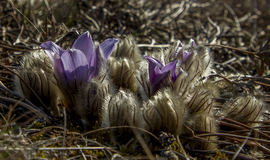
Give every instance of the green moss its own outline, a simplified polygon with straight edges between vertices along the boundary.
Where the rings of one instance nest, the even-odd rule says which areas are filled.
[[[39,134],[31,137],[31,141],[34,142],[40,141],[43,136],[42,134]]]
[[[85,153],[87,155],[93,155],[97,157],[98,158],[100,158],[105,157],[104,153],[100,150],[86,150]]]
[[[10,154],[9,152],[5,152],[1,153],[1,157],[0,155],[1,159],[3,158],[3,159],[8,157]]]
[[[182,150],[178,142],[176,141],[174,141],[171,145],[171,149],[178,152],[181,152]]]
[[[107,142],[111,141],[110,140],[111,135],[110,137],[110,131],[108,130],[100,130],[102,131],[97,131],[92,134],[89,134],[89,138],[94,138],[99,142],[103,141]],[[101,128],[100,123],[97,121],[96,121],[94,126],[92,127],[92,131],[97,130]]]
[[[44,128],[44,124],[39,122],[33,122],[33,126],[32,124],[31,128]]]
[[[36,153],[36,157],[47,158],[44,154],[44,152],[39,150],[37,154]]]
[[[129,147],[124,146],[126,145],[121,145],[120,148],[120,152],[123,153],[129,154],[133,154],[133,147],[132,146],[134,145],[129,145]]]
[[[228,159],[228,156],[224,153],[220,153],[222,152],[218,151],[218,149],[216,149],[216,153],[215,157],[214,157],[210,160],[224,159]]]
[[[74,132],[80,132],[80,126],[76,125],[75,125],[72,123],[70,123],[68,127],[68,130]]]

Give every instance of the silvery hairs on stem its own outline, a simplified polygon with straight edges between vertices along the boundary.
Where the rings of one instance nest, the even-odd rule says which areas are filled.
[[[185,104],[183,104],[181,99],[177,97],[171,89],[172,88],[164,88],[160,90],[147,101],[143,103],[143,120],[145,121],[146,129],[156,134],[161,131],[167,132],[172,134],[177,135],[181,134],[183,131],[183,125],[186,120],[188,112],[187,108],[186,108]]]
[[[122,41],[118,43],[114,51],[111,55],[110,58],[114,57],[115,58],[127,58],[133,60],[136,65],[140,63],[142,60],[142,55],[140,53],[136,42],[132,36],[129,36]]]
[[[75,96],[76,102],[76,109],[77,113],[81,116],[82,119],[86,121],[88,126],[92,127],[96,124],[97,120],[101,125],[102,116],[104,111],[104,107],[102,107],[106,98],[107,99],[113,95],[116,94],[116,90],[111,80],[108,76],[108,72],[103,72],[92,78],[90,82],[84,83],[80,86],[79,91],[76,97]]]
[[[212,113],[207,114],[204,112],[198,112],[200,113],[195,113],[188,118],[186,124],[188,127],[196,133],[196,132],[211,133],[216,133],[217,131],[217,124],[215,118]],[[213,150],[217,148],[217,143],[218,137],[216,136],[206,136],[201,138],[192,140],[188,144],[191,149],[209,150]],[[192,133],[185,129],[185,132],[188,134],[192,134]]]
[[[138,73],[139,73],[142,67],[143,60],[142,56],[139,52],[137,45],[133,37],[129,36],[122,41],[118,43],[114,51],[109,58],[107,62],[108,67],[109,66],[111,74],[110,75],[119,90],[120,87],[125,88],[129,89],[135,93],[137,93],[138,86],[136,77]]]
[[[180,42],[174,42],[178,44],[178,48],[176,50],[174,54],[174,58],[179,60],[179,64],[178,62],[179,68],[180,68],[188,74],[188,82],[194,85],[198,80],[204,76],[206,76],[210,73],[212,64],[212,60],[209,49],[207,47],[200,45],[197,46],[194,40],[192,38],[189,42],[189,44],[185,45]],[[192,85],[190,86],[193,87]]]
[[[258,121],[262,119],[263,114],[265,111],[267,107],[267,105],[260,99],[253,96],[248,95],[248,96],[237,97],[237,98],[229,102],[225,103],[225,104],[223,107],[223,114],[228,117],[235,120],[242,121]],[[251,126],[257,126],[257,124],[255,123],[247,123]]]
[[[107,97],[104,103],[103,107],[104,111],[103,114],[102,127],[123,126],[134,126],[140,128],[144,128],[144,124],[142,119],[142,115],[140,107],[142,105],[136,94],[126,89],[124,89],[120,88],[118,92],[112,96],[111,97]],[[134,135],[131,128],[124,128],[118,127],[120,128],[111,129],[112,137],[112,141],[126,143],[131,139]]]
[[[206,89],[200,86],[193,89],[192,88],[188,95],[189,97],[185,99],[186,105],[189,111],[190,115],[185,124],[196,133],[197,132],[215,133],[218,129],[218,126],[215,118],[213,112],[213,108],[215,101],[211,90]],[[216,142],[218,138],[217,136],[206,136],[201,139],[197,139],[193,140],[189,143],[190,148],[196,149],[200,149],[211,150],[216,148],[217,146]],[[191,134],[189,130],[185,129],[185,133]]]
[[[130,89],[132,92],[137,93],[138,86],[137,84],[137,80],[135,76],[138,74],[138,71],[135,64],[133,60],[129,58],[121,58],[117,59],[113,58],[109,58],[109,60],[113,60],[113,62],[109,65],[110,67],[110,71],[111,71],[110,75],[114,83],[117,87],[118,89],[123,88]]]
[[[188,127],[194,131],[207,132],[217,132],[217,124],[213,114],[212,108],[214,104],[214,97],[211,89],[203,87],[201,84],[197,84],[199,79],[209,74],[212,65],[211,61],[212,61],[209,49],[204,46],[197,46],[192,38],[188,44],[184,44],[180,41],[175,42],[170,49],[164,51],[168,56],[164,56],[166,61],[178,60],[176,72],[181,70],[181,73],[178,77],[174,83],[172,88],[177,96],[182,99],[182,103],[185,104],[186,108],[189,112],[190,116],[186,119],[185,123]],[[217,140],[217,136],[209,136],[204,139],[200,142],[195,140],[190,142],[190,147],[200,149],[213,149],[217,146],[215,142],[208,142]],[[201,83],[205,83],[205,81]],[[185,132],[187,131],[185,128]]]
[[[37,50],[32,52],[28,55],[24,56],[23,60],[21,63],[21,68],[17,70],[21,77],[36,93],[40,97],[43,102],[48,108],[53,116],[61,116],[62,112],[62,108],[59,107],[57,99],[62,99],[63,95],[60,89],[57,84],[55,77],[53,73],[54,72],[52,64],[49,58],[43,50]],[[34,94],[22,81],[19,77],[15,77],[15,84],[16,92],[23,96],[32,102],[37,105],[42,106]]]
[[[187,104],[187,109],[188,107],[191,114],[192,114],[200,112],[205,112],[205,114],[210,114],[212,110],[212,108],[214,104],[214,99],[212,93],[212,91],[210,90],[205,89],[201,88],[196,88],[191,90],[189,94],[190,97],[188,98],[189,100]]]

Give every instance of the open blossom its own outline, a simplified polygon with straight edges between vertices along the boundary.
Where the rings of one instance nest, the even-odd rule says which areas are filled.
[[[176,68],[177,60],[174,61],[169,63],[164,66],[158,59],[151,57],[145,56],[145,57],[149,63],[149,69],[148,67],[149,73],[149,77],[151,86],[155,88],[156,89],[158,89],[163,81],[168,75],[170,72],[171,70],[171,78],[173,82],[175,82],[177,78],[181,73],[182,72],[176,73]]]
[[[92,77],[96,75],[101,67],[106,64],[107,60],[114,50],[115,47],[119,40],[115,39],[108,39],[101,43],[95,50],[91,36],[89,32],[86,32],[80,36],[74,43],[72,47],[64,50],[60,47],[54,43],[50,41],[41,44],[41,46],[52,61],[55,71],[59,79],[64,82],[65,81],[70,85],[84,81],[90,81]]]

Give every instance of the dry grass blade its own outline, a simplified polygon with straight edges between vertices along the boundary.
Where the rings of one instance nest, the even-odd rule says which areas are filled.
[[[235,160],[239,154],[241,150],[242,150],[246,143],[247,143],[248,139],[253,131],[253,127],[250,131],[250,134],[249,132],[248,136],[242,144],[238,150],[233,157],[232,160]]]
[[[17,104],[28,109],[29,110],[33,111],[33,114],[34,112],[37,116],[47,118],[45,119],[49,122],[53,122],[53,120],[39,109],[37,109],[29,105],[22,102],[20,102],[17,100],[5,97],[0,97],[1,100],[6,101],[12,103],[19,103]]]
[[[40,98],[39,97],[31,87],[22,79],[19,74],[18,74],[12,70],[5,66],[0,64],[1,67],[6,69],[8,70],[20,78],[21,78],[21,81],[30,89],[41,103],[42,104],[43,104],[45,110],[47,108]],[[48,116],[44,113],[42,113],[39,108],[35,108],[40,112],[41,112],[48,122],[50,123],[54,123],[56,126],[57,124],[52,118]],[[48,110],[47,113],[49,113]]]

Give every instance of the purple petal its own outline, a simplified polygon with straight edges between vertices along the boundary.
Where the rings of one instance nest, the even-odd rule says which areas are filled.
[[[106,65],[106,61],[107,61],[104,57],[103,51],[102,50],[100,46],[97,46],[97,47],[92,57],[90,64],[89,63],[90,73],[89,80],[94,76],[98,74],[102,68]]]
[[[62,54],[61,59],[65,70],[65,74],[66,76],[68,81],[73,81],[76,77],[77,82],[83,81],[86,76],[88,71],[88,63],[86,57],[82,51],[75,49],[68,49]]]
[[[178,39],[179,43],[179,46],[177,47],[183,47],[183,45],[181,41],[179,40]]]
[[[54,68],[58,78],[62,81],[65,82],[67,78],[65,74],[64,66],[63,65],[62,61],[59,56],[60,55],[55,54],[53,58],[53,60]]]
[[[154,66],[159,66],[157,67],[162,68],[165,66],[161,63],[162,62],[157,59],[152,57],[146,56],[145,57],[146,59],[149,63],[150,64]]]
[[[177,61],[173,61],[176,62],[171,71],[171,76],[174,83],[176,80],[182,72],[181,70],[177,75],[176,72],[176,63],[179,61],[175,60]]]
[[[44,49],[47,55],[48,55],[52,62],[54,61],[54,55],[56,54],[61,57],[61,56],[64,51],[63,49],[56,44],[51,41],[47,41],[47,42],[41,44],[40,46],[43,48],[46,48]]]
[[[184,51],[183,54],[183,62],[185,63],[187,59],[193,52],[190,53],[186,51]]]
[[[154,90],[158,90],[159,89],[162,82],[168,75],[170,72],[170,70],[169,70],[165,72],[161,72],[157,70],[160,70],[156,68],[154,72],[157,73],[153,75],[152,79],[154,79],[152,83],[150,79],[150,82],[151,84],[154,89]]]
[[[102,44],[101,42],[100,46],[103,52],[104,56],[105,59],[107,60],[111,54],[112,54],[114,50],[116,45],[119,41],[118,39],[109,39],[105,40]]]
[[[168,76],[170,72],[170,70],[163,72],[157,67],[156,67],[154,71],[155,74],[152,76],[153,81],[151,83],[151,79],[150,82],[151,86],[153,90],[153,92],[155,92],[160,89],[160,87],[166,77],[168,77]]]
[[[177,62],[177,60],[173,61],[175,62],[171,62],[167,64],[166,64],[162,70],[162,72],[166,72],[171,70],[176,66]]]
[[[196,44],[194,40],[192,39],[191,38],[189,43],[191,47],[195,47]]]
[[[91,57],[94,52],[94,47],[93,42],[91,36],[91,35],[88,31],[86,32],[79,37],[74,43],[72,47],[72,49],[77,49],[84,53],[86,57],[88,62],[90,62]]]
[[[99,50],[99,45],[94,52],[91,58],[89,65],[90,71],[89,75],[89,79],[88,80],[90,81],[96,73],[97,67],[97,55],[100,49]]]
[[[153,84],[156,78],[156,74],[158,74],[155,72],[159,72],[158,69],[160,70],[164,67],[162,63],[157,59],[152,57],[145,56],[146,59],[149,63],[149,70],[148,68],[149,72],[149,75],[150,83]]]

